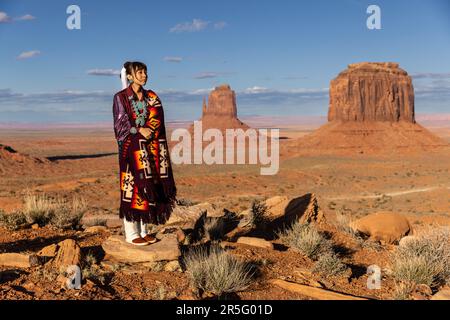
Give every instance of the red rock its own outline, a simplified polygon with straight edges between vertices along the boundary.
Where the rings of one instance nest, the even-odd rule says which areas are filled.
[[[208,104],[204,99],[203,104],[203,109],[201,121],[202,121],[202,130],[204,131],[210,128],[216,128],[223,131],[226,129],[235,129],[239,128],[246,130],[250,128],[249,126],[238,119],[237,114],[236,95],[229,85],[225,84],[217,87],[211,92],[208,99]],[[191,133],[193,130],[193,124],[190,128]]]
[[[357,63],[348,65],[348,69],[340,73],[337,78],[331,81],[330,90],[330,106],[328,116],[328,121],[386,121],[397,122],[401,120],[413,123],[415,123],[414,112],[414,91],[411,77],[396,63]]]
[[[71,239],[66,239],[58,244],[59,249],[54,261],[54,266],[60,270],[66,270],[68,266],[74,265],[81,266],[81,251],[78,245],[75,240]]]
[[[402,215],[390,212],[379,212],[364,217],[351,223],[350,227],[354,230],[369,236],[372,240],[380,241],[387,244],[393,244],[398,242],[401,238],[410,233],[411,229],[409,221]]]
[[[410,76],[395,63],[358,63],[349,65],[348,69],[340,73],[330,84],[330,102],[328,114],[328,123],[322,126],[310,134],[295,140],[285,142],[280,147],[280,154],[286,158],[307,155],[377,155],[414,154],[432,151],[450,150],[450,144],[444,140],[436,136],[415,121],[414,98],[414,90]]]

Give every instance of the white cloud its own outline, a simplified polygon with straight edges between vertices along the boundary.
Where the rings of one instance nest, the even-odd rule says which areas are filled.
[[[415,79],[450,79],[450,73],[415,73],[417,74],[412,74],[411,77]]]
[[[270,90],[267,88],[256,86],[254,86],[243,90],[243,93],[248,94],[256,94],[265,92],[269,92]]]
[[[188,94],[195,95],[201,95],[208,94],[213,90],[215,89],[213,88],[206,88],[204,89],[199,89],[189,92],[188,93]]]
[[[193,19],[193,21],[192,22],[188,22],[180,23],[176,25],[170,29],[170,32],[174,33],[191,32],[197,32],[203,30],[208,26],[209,22],[201,20],[202,19]]]
[[[8,16],[6,12],[4,12],[0,11],[0,23],[5,23],[10,21],[11,20],[9,16]]]
[[[38,50],[34,50],[32,51],[23,52],[16,58],[19,60],[28,59],[36,56],[40,54],[41,52]]]
[[[25,14],[27,15],[24,15],[16,19],[16,20],[21,21],[27,21],[34,20],[37,18],[29,14]]]
[[[163,60],[167,62],[173,62],[178,63],[182,61],[184,59],[181,57],[171,57],[167,56],[166,58],[165,56]]]
[[[101,76],[115,76],[120,75],[121,70],[107,69],[90,69],[92,70],[88,70],[87,73],[88,75]]]
[[[203,72],[194,76],[195,79],[204,79],[215,78],[219,76],[219,73],[215,72]]]
[[[221,22],[217,22],[214,24],[214,28],[218,30],[220,30],[226,27],[227,25],[227,23],[223,21],[219,21]]]

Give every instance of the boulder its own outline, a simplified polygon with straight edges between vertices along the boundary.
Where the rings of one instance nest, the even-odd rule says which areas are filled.
[[[37,254],[37,256],[42,257],[50,258],[54,258],[56,256],[58,249],[58,245],[56,244],[52,244],[41,249]]]
[[[183,228],[193,228],[195,223],[200,217],[205,210],[209,217],[219,217],[223,215],[223,210],[215,205],[207,202],[206,202],[191,206],[182,206],[176,205],[169,219],[166,223],[167,226],[174,225],[174,224],[179,225]]]
[[[53,262],[54,266],[59,270],[66,270],[70,266],[74,265],[81,266],[81,250],[79,246],[75,240],[71,239],[67,239],[57,244],[59,248],[55,258]]]
[[[104,252],[119,262],[134,263],[177,260],[180,255],[180,251],[176,234],[172,233],[165,236],[158,242],[145,246],[136,246],[126,242],[123,236],[114,235],[108,238],[102,245]]]
[[[290,225],[295,222],[306,223],[316,222],[320,223],[325,221],[324,215],[318,204],[317,198],[315,194],[309,193],[299,197],[291,199],[285,196],[278,196],[267,199],[265,203],[267,207],[267,218],[271,221],[272,227],[278,227],[282,225]]]
[[[369,236],[372,240],[379,241],[386,244],[396,244],[403,237],[409,234],[411,230],[411,227],[407,219],[402,215],[390,212],[377,212],[379,213],[372,214],[357,220],[350,223],[350,227],[356,232]]]
[[[247,245],[264,248],[269,249],[273,249],[273,244],[270,242],[264,239],[252,237],[240,237],[239,239],[238,237],[237,243],[245,244]]]

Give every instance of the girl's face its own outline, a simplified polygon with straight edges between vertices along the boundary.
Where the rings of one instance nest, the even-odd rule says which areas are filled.
[[[147,80],[147,71],[144,69],[140,69],[138,70],[133,70],[131,75],[128,76],[131,81],[141,86],[143,86],[146,84]]]

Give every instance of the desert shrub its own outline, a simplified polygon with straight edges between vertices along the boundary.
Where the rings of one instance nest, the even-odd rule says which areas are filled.
[[[58,200],[55,204],[54,210],[50,220],[50,224],[55,227],[61,229],[76,229],[80,227],[83,216],[87,209],[87,205],[86,200],[82,198],[74,197],[71,202],[66,201],[62,200]]]
[[[87,204],[85,199],[78,197],[74,197],[71,202],[60,198],[54,199],[49,198],[47,195],[34,195],[27,193],[24,199],[24,213],[26,221],[31,224],[36,223],[41,226],[49,224],[57,228],[62,229],[79,228],[81,220],[87,208]]]
[[[32,224],[36,223],[42,226],[48,223],[51,219],[51,217],[54,211],[54,204],[48,196],[44,195],[34,195],[30,193],[26,193],[24,200],[24,212],[26,219],[28,223]]]
[[[14,231],[20,229],[23,225],[27,223],[26,217],[25,216],[23,212],[19,211],[15,211],[8,214],[2,211],[0,211],[0,225],[7,229],[11,231]]]
[[[92,281],[96,282],[100,282],[101,284],[105,284],[105,273],[101,270],[97,264],[97,260],[95,256],[90,252],[88,252],[85,256],[83,260],[83,264],[82,275],[83,279],[89,279]]]
[[[341,231],[355,238],[359,237],[358,233],[352,228],[350,226],[352,220],[350,216],[343,213],[339,209],[336,213],[336,221],[335,226]]]
[[[216,245],[212,245],[209,251],[204,247],[196,248],[192,249],[183,259],[186,267],[186,271],[189,277],[193,286],[206,292],[211,292],[219,297],[226,293],[238,292],[246,289],[249,285],[253,274],[251,270],[250,265],[237,259]]]
[[[335,276],[342,275],[347,269],[347,267],[335,253],[329,252],[320,256],[315,265],[312,272],[322,273],[321,274],[329,276]]]
[[[278,236],[282,242],[284,244],[290,247],[292,247],[298,250],[305,255],[312,259],[316,260],[320,254],[328,252],[332,252],[332,246],[329,240],[325,239],[325,238],[317,229],[313,224],[302,224],[298,222],[295,222],[288,228],[282,231],[278,232]]]
[[[397,280],[419,284],[425,284],[431,287],[446,283],[450,280],[450,230],[447,226],[434,229],[431,229],[420,236],[407,242],[403,245],[398,247],[394,253],[392,259],[392,267],[393,275]]]
[[[267,220],[267,207],[265,203],[261,201],[255,200],[253,200],[251,207],[249,218],[249,222],[253,227],[257,227],[263,225]]]

